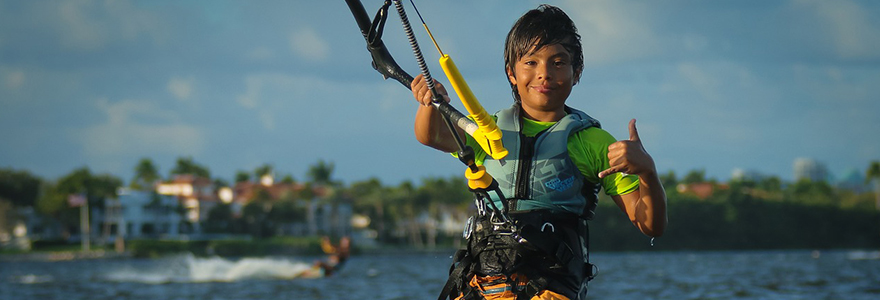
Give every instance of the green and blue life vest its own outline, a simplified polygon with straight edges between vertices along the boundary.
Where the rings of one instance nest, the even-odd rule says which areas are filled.
[[[589,230],[587,221],[593,217],[600,185],[608,195],[622,195],[636,190],[639,184],[637,176],[617,173],[601,179],[596,175],[608,167],[607,148],[616,140],[601,128],[599,122],[581,111],[566,107],[566,116],[556,122],[540,122],[523,118],[519,104],[515,104],[510,108],[502,110],[495,114],[496,123],[503,134],[502,141],[509,153],[504,159],[494,160],[481,149],[470,135],[466,143],[474,149],[476,162],[486,167],[487,172],[493,176],[510,209],[509,217],[513,220],[520,237],[529,242],[524,244],[507,234],[499,233],[489,215],[477,215],[473,224],[469,221],[465,231],[469,245],[456,253],[448,281],[441,294],[441,299],[458,291],[466,300],[479,293],[468,284],[476,274],[486,275],[520,273],[529,278],[528,287],[516,293],[529,299],[538,291],[546,289],[562,294],[571,299],[585,299],[588,283],[597,272],[589,261]],[[496,195],[492,193],[495,208],[506,207]],[[519,270],[516,266],[531,266]]]
[[[545,130],[532,137],[522,134],[521,108],[516,104],[510,108],[497,112],[497,124],[502,133],[502,140],[509,153],[505,158],[497,161],[487,156],[483,163],[487,170],[495,179],[508,203],[510,211],[545,210],[571,213],[590,219],[595,208],[600,184],[587,181],[570,158],[567,142],[571,135],[591,127],[601,127],[599,122],[581,111],[566,106],[567,115]],[[496,207],[502,207],[500,200],[496,198]]]

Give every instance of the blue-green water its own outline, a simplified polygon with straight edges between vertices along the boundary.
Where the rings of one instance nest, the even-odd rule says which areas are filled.
[[[231,260],[216,258],[197,258],[186,255],[156,259],[118,259],[51,262],[0,262],[0,300],[35,299],[396,299],[434,299],[445,281],[450,259],[447,254],[405,254],[401,255],[355,255],[340,273],[332,277],[315,279],[291,279],[312,263],[313,258],[277,257]],[[590,299],[880,299],[880,251],[750,251],[746,252],[667,252],[597,253],[591,256],[600,269],[599,275],[591,284]]]

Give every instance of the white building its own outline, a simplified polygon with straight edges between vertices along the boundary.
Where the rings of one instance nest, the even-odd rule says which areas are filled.
[[[154,237],[176,237],[180,232],[180,224],[185,221],[182,215],[177,212],[179,204],[178,198],[174,196],[163,195],[148,191],[138,191],[125,188],[120,188],[118,192],[118,199],[107,199],[105,203],[106,213],[105,222],[110,226],[114,226],[123,237],[127,238]]]
[[[825,165],[813,159],[807,158],[799,158],[794,161],[794,177],[796,181],[803,179],[808,179],[811,181],[817,182],[821,181],[830,182],[830,173]]]
[[[173,180],[160,183],[156,187],[156,192],[161,195],[172,196],[176,197],[184,209],[186,219],[193,228],[185,230],[191,232],[200,232],[200,224],[205,221],[210,210],[219,203],[220,199],[215,191],[214,186],[211,180],[207,178],[187,174],[185,175],[176,175]]]
[[[864,173],[857,169],[854,168],[847,171],[837,183],[838,188],[846,189],[857,193],[861,193],[868,192],[870,188],[869,184],[865,180]]]
[[[731,180],[737,180],[742,181],[747,180],[757,182],[762,181],[768,177],[762,173],[758,171],[752,170],[746,170],[739,168],[734,168],[731,173]]]

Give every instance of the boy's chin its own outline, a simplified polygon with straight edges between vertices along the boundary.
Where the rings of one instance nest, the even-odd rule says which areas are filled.
[[[564,106],[566,101],[563,99],[558,99],[555,97],[545,97],[537,97],[523,98],[521,102],[527,106],[545,111],[552,111]]]

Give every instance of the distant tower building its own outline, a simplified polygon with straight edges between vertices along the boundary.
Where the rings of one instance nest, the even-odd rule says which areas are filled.
[[[808,179],[815,182],[822,181],[829,181],[830,175],[825,165],[813,159],[807,158],[799,158],[794,161],[794,177],[796,182],[802,179]]]
[[[734,168],[731,173],[731,179],[741,181],[746,180],[758,182],[765,179],[767,176],[757,171],[753,170],[746,170],[739,168]]]
[[[863,193],[868,191],[870,187],[866,183],[863,175],[864,173],[857,169],[853,168],[844,174],[840,180],[837,184],[838,188],[847,189],[859,193]]]
[[[731,179],[736,180],[744,180],[746,179],[745,170],[739,168],[735,168],[734,170],[733,168],[731,175]]]

